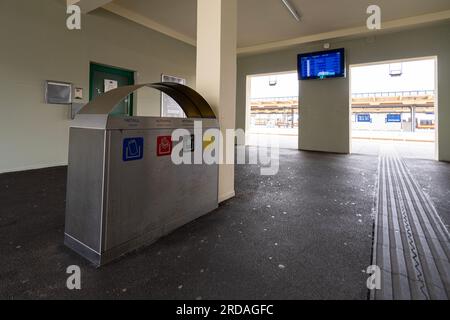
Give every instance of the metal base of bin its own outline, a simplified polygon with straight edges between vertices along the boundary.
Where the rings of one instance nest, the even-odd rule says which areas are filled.
[[[173,231],[182,226],[203,216],[203,215],[188,217],[179,221],[174,222],[172,226],[168,226],[165,228],[160,228],[144,234],[137,238],[129,241],[113,249],[101,253],[97,252],[71,236],[65,233],[64,244],[68,247],[92,263],[94,266],[99,267],[109,263],[121,257],[142,247],[148,246],[154,243],[162,237],[169,234]],[[212,210],[216,209],[215,206]]]

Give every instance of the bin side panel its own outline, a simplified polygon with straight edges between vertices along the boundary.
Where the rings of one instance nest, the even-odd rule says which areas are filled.
[[[103,191],[105,152],[105,131],[101,130],[77,128],[70,128],[69,156],[68,179],[66,206],[66,221],[65,225],[66,241],[69,236],[69,241],[70,246],[78,245],[81,248],[75,248],[76,251],[84,250],[80,254],[86,256],[86,250],[90,250],[97,254],[101,254],[102,222],[103,198]]]
[[[110,175],[108,183],[108,206],[105,250],[111,253],[108,259],[134,248],[150,243],[162,236],[166,235],[175,229],[216,209],[218,205],[218,165],[174,165],[170,155],[158,157],[157,138],[171,136],[173,129],[152,129],[150,130],[115,130],[111,131],[110,157],[109,161]],[[144,142],[143,158],[135,161],[123,161],[123,141],[130,138],[143,138]]]

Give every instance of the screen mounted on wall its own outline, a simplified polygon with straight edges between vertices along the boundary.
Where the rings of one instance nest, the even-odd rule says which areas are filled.
[[[333,50],[301,54],[298,55],[298,66],[299,80],[323,79],[334,78],[344,78],[346,75],[345,48]]]
[[[72,84],[70,83],[50,81],[46,81],[45,88],[45,102],[49,104],[70,104],[72,101]]]

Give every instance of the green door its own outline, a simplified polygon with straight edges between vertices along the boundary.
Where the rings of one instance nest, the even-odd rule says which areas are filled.
[[[90,100],[94,99],[105,92],[112,88],[130,85],[134,85],[134,72],[122,69],[91,63],[90,66]],[[122,116],[126,115],[133,116],[133,101],[134,95],[132,94],[117,105],[111,113],[113,115]]]

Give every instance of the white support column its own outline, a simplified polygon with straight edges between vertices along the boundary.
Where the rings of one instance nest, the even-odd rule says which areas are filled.
[[[236,50],[237,44],[236,40],[237,34],[237,0],[198,0],[197,29],[197,72],[196,76],[197,82],[196,89],[211,105],[219,120],[224,138],[226,129],[235,129],[236,101],[236,75],[237,71]],[[235,196],[234,181],[234,165],[221,165],[219,176],[219,203]],[[222,159],[226,159],[225,153]]]

